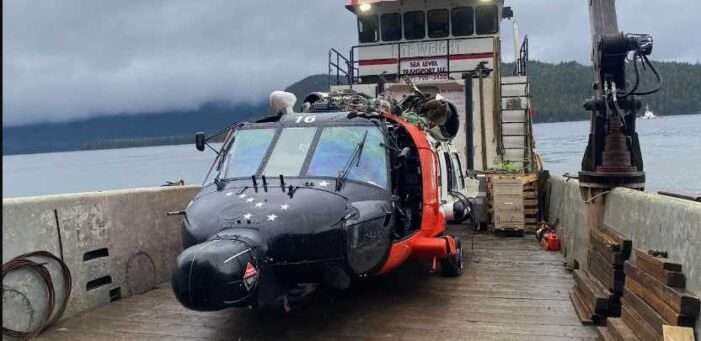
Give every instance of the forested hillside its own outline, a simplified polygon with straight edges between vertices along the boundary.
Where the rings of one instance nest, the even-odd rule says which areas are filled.
[[[553,64],[531,61],[529,65],[528,72],[531,85],[531,93],[536,113],[536,122],[547,122],[581,120],[588,119],[587,113],[583,110],[582,105],[586,99],[592,95],[592,88],[593,72],[590,66],[586,66],[573,62]],[[701,65],[695,64],[664,62],[655,62],[654,64],[664,79],[662,90],[658,93],[644,98],[644,105],[648,103],[652,111],[660,115],[669,115],[701,113]],[[311,91],[323,91],[327,88],[328,80],[326,75],[313,75],[291,85],[287,90],[295,93],[300,99]],[[512,64],[504,64],[502,69],[507,71],[512,70]]]
[[[261,115],[267,110],[267,104],[253,105],[237,105],[226,102],[206,103],[193,110],[173,111],[153,113],[126,114],[107,116],[72,122],[35,124],[16,127],[3,127],[3,154],[17,154],[92,149],[96,149],[190,143],[194,142],[194,132],[201,131],[211,133],[219,130],[237,121]]]
[[[531,83],[531,89],[537,115],[536,122],[550,122],[588,119],[587,113],[582,109],[582,102],[593,94],[591,88],[593,77],[591,67],[572,62],[557,64],[550,64],[538,62],[530,62],[528,71]],[[653,111],[660,115],[668,115],[701,113],[701,65],[667,62],[653,62],[663,78],[663,85],[661,90],[656,94],[644,97],[643,105],[648,104]],[[652,84],[651,79],[644,78],[649,81],[643,84]]]

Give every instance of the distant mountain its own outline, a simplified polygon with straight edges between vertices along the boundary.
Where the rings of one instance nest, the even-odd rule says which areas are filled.
[[[261,116],[267,111],[267,102],[256,105],[235,104],[224,102],[205,103],[195,110],[172,111],[153,113],[124,114],[99,117],[78,121],[62,123],[44,123],[13,127],[3,127],[3,154],[18,154],[93,149],[184,143],[194,142],[194,133],[198,131],[212,133],[240,120]]]
[[[3,154],[11,154],[122,147],[165,144],[191,143],[195,131],[215,132],[236,121],[261,116],[268,112],[267,99],[256,105],[248,105],[219,102],[205,103],[195,110],[113,115],[66,123],[47,123],[13,127],[3,127]],[[535,122],[550,122],[588,119],[588,113],[583,110],[582,104],[591,94],[592,72],[591,67],[571,62],[553,64],[531,61],[528,69],[535,112]],[[651,109],[661,115],[701,113],[701,65],[695,64],[668,62],[654,62],[664,80],[664,86],[659,93],[645,98]],[[328,75],[323,74],[309,76],[289,86],[286,90],[295,94],[299,104],[309,92],[328,90]],[[514,65],[504,64],[504,70],[511,70]]]
[[[547,122],[585,120],[589,118],[588,113],[582,107],[584,101],[592,95],[593,72],[590,66],[581,65],[575,62],[567,62],[555,64],[531,61],[528,67],[528,71],[535,113],[535,122]],[[649,104],[652,110],[663,115],[692,114],[701,112],[701,64],[694,64],[670,62],[653,62],[664,79],[663,87],[659,93],[644,98],[645,104]],[[322,74],[307,77],[289,87],[287,91],[295,93],[300,101],[309,93],[315,91],[326,91],[328,87],[328,75]],[[505,63],[502,69],[509,73],[513,68],[513,64]]]
[[[319,91],[325,92],[328,91],[329,84],[328,83],[328,75],[324,74],[319,74],[317,75],[312,75],[294,83],[286,88],[285,91],[295,94],[298,100],[299,105],[309,93]]]
[[[536,113],[535,122],[547,122],[581,120],[589,119],[589,113],[582,108],[584,100],[592,96],[593,71],[590,66],[586,66],[573,62],[551,64],[534,61],[529,63],[528,70],[534,106]],[[658,93],[643,98],[643,108],[647,103],[654,112],[663,115],[694,114],[701,112],[701,64],[695,64],[671,62],[652,62],[663,78],[663,86]],[[646,86],[653,84],[649,78],[643,78],[642,90],[647,90]],[[506,70],[511,70],[511,65],[505,64]]]

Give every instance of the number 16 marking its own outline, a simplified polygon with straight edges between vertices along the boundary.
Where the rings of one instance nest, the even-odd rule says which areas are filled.
[[[314,115],[309,115],[307,116],[297,116],[296,121],[296,123],[302,123],[303,120],[304,122],[305,123],[311,123],[315,122],[316,118],[316,116]]]

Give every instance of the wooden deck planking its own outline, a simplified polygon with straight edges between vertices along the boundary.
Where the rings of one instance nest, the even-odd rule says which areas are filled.
[[[565,270],[561,254],[543,251],[531,235],[521,238],[502,238],[487,234],[473,234],[460,227],[451,227],[451,232],[461,237],[470,261],[464,275],[458,278],[445,278],[429,273],[423,264],[409,264],[388,275],[369,280],[340,297],[332,297],[323,293],[315,294],[300,307],[287,314],[277,310],[252,311],[235,309],[212,313],[188,311],[176,301],[170,288],[165,285],[145,294],[124,299],[63,321],[42,335],[40,340],[276,340],[284,339],[325,340],[491,340],[597,340],[595,328],[580,325],[568,297],[573,281],[571,274]]]

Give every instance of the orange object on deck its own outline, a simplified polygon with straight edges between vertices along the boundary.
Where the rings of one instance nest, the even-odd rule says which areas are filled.
[[[543,234],[543,238],[541,240],[541,244],[545,250],[550,251],[559,251],[561,247],[560,240],[557,234],[554,230],[549,230],[551,231],[548,231]]]

